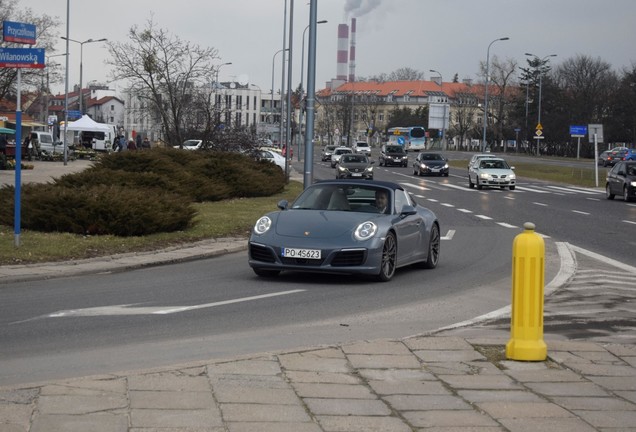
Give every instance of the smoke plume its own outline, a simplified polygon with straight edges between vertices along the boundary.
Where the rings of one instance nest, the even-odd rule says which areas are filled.
[[[366,14],[374,9],[381,4],[381,0],[346,0],[344,10],[345,16],[360,17]]]

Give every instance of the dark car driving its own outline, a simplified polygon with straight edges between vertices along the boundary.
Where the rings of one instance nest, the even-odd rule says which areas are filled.
[[[404,148],[400,145],[391,145],[387,144],[382,146],[381,151],[379,157],[379,166],[391,166],[398,165],[404,167],[408,167],[408,156]]]
[[[606,196],[608,200],[612,200],[617,195],[622,196],[624,200],[628,202],[636,199],[636,161],[618,161],[614,166],[607,174],[606,183]]]
[[[372,180],[373,178],[373,167],[374,161],[371,161],[366,155],[360,154],[345,154],[341,156],[339,163],[336,168],[336,179],[349,178],[357,178]]]
[[[427,175],[449,176],[449,167],[447,159],[442,155],[438,153],[419,153],[413,165],[413,174],[418,176]]]

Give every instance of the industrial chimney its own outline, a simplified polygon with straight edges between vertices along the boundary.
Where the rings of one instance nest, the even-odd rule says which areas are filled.
[[[348,46],[349,30],[347,24],[338,24],[338,40],[337,63],[337,67],[336,80],[346,81],[347,79]]]
[[[355,60],[356,38],[356,18],[351,18],[351,34],[350,38],[349,59],[349,79],[348,77],[349,82],[355,82]]]

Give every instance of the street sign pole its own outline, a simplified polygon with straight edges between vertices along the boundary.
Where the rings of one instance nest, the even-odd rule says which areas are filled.
[[[597,161],[598,155],[598,137],[596,131],[594,134],[594,145],[595,161]],[[595,163],[595,183],[596,187],[599,187],[598,168],[598,163]]]

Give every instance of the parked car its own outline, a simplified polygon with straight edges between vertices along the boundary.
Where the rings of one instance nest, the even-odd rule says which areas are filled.
[[[334,151],[331,156],[331,168],[335,168],[343,154],[349,154],[353,153],[352,149],[348,147],[337,147]]]
[[[484,187],[499,187],[502,189],[507,187],[511,190],[515,190],[516,180],[516,176],[514,172],[514,167],[510,167],[503,158],[480,158],[469,167],[468,177],[469,187],[472,188],[476,186],[480,190]]]
[[[177,145],[173,147],[178,149],[181,148],[187,150],[199,150],[201,147],[202,149],[203,141],[201,140],[190,139],[183,142],[182,146]]]
[[[636,199],[636,162],[632,161],[618,161],[608,173],[606,179],[606,198],[611,201],[617,195],[621,195],[626,202]]]
[[[418,176],[427,175],[449,176],[449,168],[448,161],[442,154],[436,153],[425,152],[423,153],[419,153],[413,164],[413,174]]]
[[[382,146],[381,151],[379,157],[379,166],[400,165],[398,166],[408,167],[408,156],[405,150],[402,145],[396,145],[386,144]]]
[[[34,131],[30,133],[30,149],[26,149],[30,154],[30,156],[41,157],[42,153],[47,154],[64,153],[64,148],[63,143],[57,142],[54,140],[53,136],[50,132],[38,131]]]
[[[368,156],[361,154],[343,154],[336,168],[336,179],[353,178],[361,178],[371,180],[373,180],[374,171],[373,168],[374,161],[371,161]]]
[[[321,159],[324,163],[324,161],[329,161],[331,160],[331,156],[333,152],[337,147],[336,145],[325,145],[323,149],[321,155]]]
[[[275,164],[279,167],[284,171],[285,169],[285,158],[280,154],[276,152],[262,149],[257,151],[257,158],[262,160],[266,160],[271,162]]]
[[[363,154],[369,156],[371,155],[371,148],[367,142],[357,141],[354,145],[353,149],[354,153]]]
[[[388,182],[356,180],[328,180],[315,183],[307,187],[293,203],[283,200],[278,203],[279,210],[265,215],[257,220],[252,230],[248,245],[248,264],[258,276],[273,277],[285,270],[330,273],[369,275],[383,282],[392,279],[397,268],[412,264],[431,269],[437,267],[440,256],[440,228],[436,215],[430,210],[418,204],[408,192],[399,184]],[[389,206],[387,213],[381,213],[375,205],[376,196],[388,197]]]

